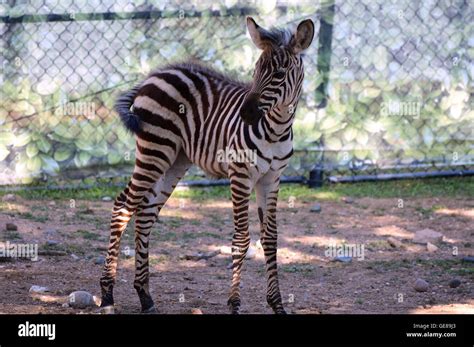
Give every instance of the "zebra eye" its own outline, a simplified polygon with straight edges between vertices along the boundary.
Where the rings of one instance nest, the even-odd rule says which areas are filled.
[[[281,70],[277,70],[274,74],[273,77],[276,79],[283,79],[285,76],[285,70],[279,69]]]

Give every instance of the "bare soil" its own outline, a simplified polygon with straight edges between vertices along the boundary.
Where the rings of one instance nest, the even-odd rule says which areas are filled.
[[[279,202],[279,270],[282,295],[288,312],[300,314],[379,313],[474,313],[473,264],[460,261],[464,256],[473,255],[474,227],[474,201],[462,198],[407,199],[400,209],[398,199],[356,199],[351,203],[340,201],[320,201],[321,213],[309,212],[315,201],[301,201],[296,198],[293,206],[286,201]],[[38,243],[40,251],[51,250],[62,251],[66,255],[40,255],[38,261],[0,258],[0,274],[2,286],[0,293],[0,313],[96,313],[98,308],[80,310],[62,306],[71,292],[82,289],[100,297],[99,279],[103,265],[94,264],[98,256],[105,256],[108,243],[108,226],[112,202],[95,201],[34,201],[17,198],[14,202],[2,203],[0,213],[0,236],[5,241],[20,243]],[[202,202],[171,197],[153,230],[150,244],[151,290],[159,313],[189,314],[196,308],[207,314],[228,313],[226,303],[231,279],[230,254],[219,254],[206,260],[186,260],[184,256],[202,252],[210,252],[231,245],[232,227],[231,201],[223,199]],[[265,301],[265,277],[263,251],[255,247],[255,255],[245,261],[242,282],[242,313],[272,313]],[[119,264],[117,283],[115,289],[116,313],[140,313],[140,303],[133,287],[134,259],[122,255]],[[348,263],[334,261],[325,254],[328,245],[342,243],[364,245],[364,259],[355,257]],[[445,236],[437,251],[428,253],[426,246],[411,242],[415,232],[426,228],[440,232]],[[252,241],[258,240],[259,234],[255,203],[251,204],[251,233]],[[130,225],[122,240],[122,249],[127,246],[133,249],[133,225]],[[29,288],[33,285],[47,286],[51,291],[41,296],[30,295]],[[427,292],[416,292],[413,286],[418,277],[430,283]],[[390,236],[400,240],[404,246],[394,248],[386,240]],[[15,223],[19,231],[6,231],[5,223]],[[453,279],[461,280],[460,287],[452,288],[447,284]]]

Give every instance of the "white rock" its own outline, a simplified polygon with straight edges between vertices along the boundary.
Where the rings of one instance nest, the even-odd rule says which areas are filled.
[[[89,293],[85,291],[75,291],[69,295],[69,306],[75,308],[83,309],[89,307],[95,307],[96,303],[93,296]]]
[[[33,294],[44,293],[49,291],[49,289],[48,287],[44,287],[36,285],[34,285],[29,289],[29,293]]]
[[[232,254],[232,248],[228,246],[223,246],[220,248],[220,252],[221,254],[230,255]]]
[[[127,246],[122,250],[122,254],[124,254],[126,258],[131,258],[135,256],[135,250],[131,249],[131,248]]]
[[[443,234],[440,233],[430,229],[424,229],[416,232],[414,238],[413,237],[413,242],[418,244],[422,244],[426,245],[428,243],[433,243],[431,244],[442,242],[443,238]]]
[[[255,257],[257,252],[256,251],[255,247],[251,245],[250,245],[247,251],[246,256],[246,257],[250,259],[250,258],[254,258]]]
[[[433,244],[429,242],[427,244],[427,248],[428,252],[432,253],[437,251],[439,248]]]

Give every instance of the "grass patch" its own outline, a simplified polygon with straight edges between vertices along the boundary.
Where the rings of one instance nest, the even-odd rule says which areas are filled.
[[[149,261],[149,266],[153,266],[152,267],[156,265],[161,264],[167,261],[168,259],[168,257],[164,255],[159,255],[161,256],[150,256]]]
[[[76,234],[78,234],[82,236],[82,238],[89,240],[93,240],[97,241],[102,239],[101,236],[95,233],[85,230],[80,229],[76,231]]]
[[[22,238],[21,234],[17,231],[9,230],[4,230],[3,233],[2,241],[6,241],[21,240]]]
[[[312,273],[314,269],[312,265],[310,264],[284,264],[279,267],[280,270],[284,272],[289,273],[299,273],[303,275],[303,276],[308,275]]]
[[[32,221],[44,223],[50,219],[47,216],[38,214],[33,214],[30,212],[20,212],[22,213],[18,213],[18,216],[22,218],[32,220]]]
[[[420,198],[437,197],[472,197],[474,193],[474,177],[453,177],[451,178],[439,178],[377,182],[365,182],[341,184],[327,184],[321,188],[313,189],[301,184],[283,184],[280,189],[280,200],[287,200],[291,197],[304,201],[325,200],[337,200],[344,196],[349,196],[357,198],[367,197],[378,198],[403,198],[416,197]],[[105,196],[115,197],[123,188],[110,186],[100,186],[87,189],[67,189],[61,190],[38,187],[34,190],[28,190],[28,187],[15,191],[4,190],[0,192],[0,197],[11,192],[29,200],[52,200],[65,199],[88,200],[99,200]],[[229,187],[225,186],[215,187],[182,187],[173,192],[173,198],[184,198],[197,201],[212,200],[218,198],[227,199],[231,198]],[[253,193],[252,198],[256,199]]]

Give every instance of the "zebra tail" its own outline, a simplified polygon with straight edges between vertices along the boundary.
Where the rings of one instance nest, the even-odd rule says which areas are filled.
[[[138,92],[141,86],[142,85],[138,85],[130,90],[119,95],[115,103],[114,108],[119,115],[122,122],[127,129],[133,133],[137,133],[140,129],[140,123],[139,119],[136,114],[132,113],[131,107]]]

